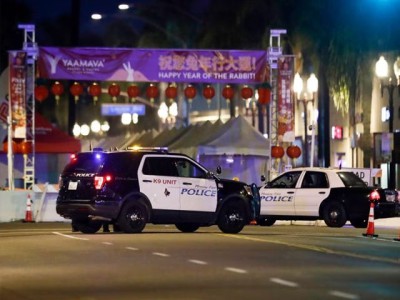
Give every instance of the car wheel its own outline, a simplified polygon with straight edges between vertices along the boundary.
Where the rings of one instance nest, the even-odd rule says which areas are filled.
[[[126,233],[138,233],[142,232],[148,220],[148,214],[146,205],[141,201],[130,201],[124,205],[121,211],[118,223],[122,230]]]
[[[358,228],[366,228],[368,224],[368,219],[366,218],[360,218],[358,219],[351,219],[350,222],[353,227]]]
[[[182,232],[188,233],[195,232],[200,226],[196,225],[198,224],[190,223],[179,223],[175,224],[176,228]]]
[[[274,225],[274,224],[276,221],[276,219],[269,217],[267,218],[262,218],[258,220],[258,224],[261,226],[270,226]]]
[[[75,218],[72,222],[72,226],[77,230],[85,234],[93,234],[99,231],[102,226],[102,222],[98,221],[94,221],[87,219],[82,219],[76,220]]]
[[[225,233],[238,233],[242,230],[246,223],[246,214],[243,205],[237,202],[231,202],[224,204],[220,211],[218,219],[217,224],[220,230]]]
[[[323,209],[323,218],[325,222],[328,227],[343,227],[345,224],[347,220],[346,213],[344,208],[342,204],[337,202],[332,202],[326,204]]]

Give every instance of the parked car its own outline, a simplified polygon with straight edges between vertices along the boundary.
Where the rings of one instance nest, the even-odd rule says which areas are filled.
[[[104,222],[114,224],[124,232],[129,233],[137,233],[142,231],[147,223],[162,224],[174,224],[181,232],[193,232],[202,226],[208,226],[216,224],[224,233],[238,233],[253,218],[252,205],[252,187],[242,182],[220,178],[186,155],[175,153],[169,153],[166,149],[160,148],[152,149],[137,149],[125,151],[113,151],[109,152],[100,150],[78,153],[65,168],[60,177],[58,198],[56,204],[56,210],[58,214],[71,220],[76,229],[84,233],[96,233]]]
[[[297,168],[283,173],[273,180],[265,184],[259,189],[260,197],[260,216],[258,221],[259,225],[269,226],[274,224],[276,220],[324,220],[328,227],[343,227],[348,220],[356,228],[365,228],[368,223],[368,218],[371,202],[374,202],[374,214],[376,219],[381,218],[393,217],[399,215],[399,195],[397,191],[378,188],[368,186],[353,172],[339,169],[327,168]]]

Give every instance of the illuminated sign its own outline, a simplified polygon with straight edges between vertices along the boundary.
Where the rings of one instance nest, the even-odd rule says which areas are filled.
[[[337,140],[342,140],[343,138],[343,127],[341,126],[332,126],[331,133],[332,139]]]
[[[134,114],[135,113],[139,115],[145,115],[145,105],[143,104],[111,104],[107,103],[101,105],[101,112],[102,116],[119,116],[123,114],[124,113]]]

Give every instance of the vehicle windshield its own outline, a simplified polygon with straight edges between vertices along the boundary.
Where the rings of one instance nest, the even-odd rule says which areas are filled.
[[[367,186],[365,182],[353,172],[338,172],[338,175],[346,187],[363,187]]]

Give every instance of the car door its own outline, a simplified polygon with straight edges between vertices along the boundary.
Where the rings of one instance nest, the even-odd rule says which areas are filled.
[[[329,193],[329,188],[328,177],[325,172],[315,171],[306,171],[300,179],[301,184],[296,193],[295,210],[296,216],[319,216],[319,208],[321,203],[324,199],[328,197]]]
[[[180,182],[175,164],[174,158],[165,156],[149,155],[145,155],[142,160],[138,173],[140,191],[146,195],[151,202],[153,210],[167,210],[171,211],[173,210],[180,211]]]
[[[294,203],[296,194],[296,186],[299,178],[301,174],[301,171],[289,171],[282,174],[267,184],[260,188],[260,194],[261,208],[260,215],[295,215],[295,207]]]
[[[184,157],[177,157],[175,163],[178,171],[180,190],[180,204],[181,214],[184,218],[186,212],[215,212],[217,205],[217,184],[215,179],[209,176],[207,171],[194,162]]]

